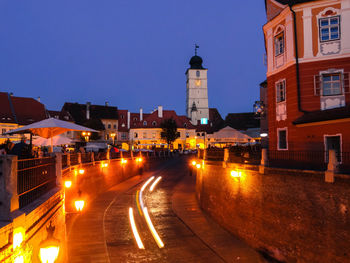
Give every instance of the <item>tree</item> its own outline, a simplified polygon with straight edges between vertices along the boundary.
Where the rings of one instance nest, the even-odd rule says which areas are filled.
[[[171,118],[172,119],[167,119],[162,122],[161,125],[162,130],[161,134],[161,138],[165,140],[166,140],[169,149],[170,144],[180,137],[180,135],[177,131],[177,126],[175,120]]]

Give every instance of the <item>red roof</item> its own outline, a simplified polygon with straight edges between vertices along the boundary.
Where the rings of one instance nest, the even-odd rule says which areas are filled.
[[[192,124],[191,125],[190,119],[185,116],[178,116],[175,111],[171,110],[163,110],[163,116],[162,118],[158,117],[158,110],[157,110],[150,114],[143,114],[143,121],[136,121],[132,121],[132,124],[130,128],[159,128],[161,127],[161,123],[166,119],[170,119],[170,118],[174,119],[176,123],[178,128],[196,129],[195,128]],[[139,120],[139,113],[137,117],[135,113],[133,113],[131,119],[133,120],[133,117],[138,119]]]
[[[47,114],[44,105],[38,101],[32,98],[28,98],[20,97],[10,96],[6,93],[0,92],[0,122],[8,122],[17,123],[21,125],[25,125],[42,120],[47,118]]]
[[[128,110],[122,110],[118,109],[118,131],[124,132],[128,132],[127,121],[127,116]]]

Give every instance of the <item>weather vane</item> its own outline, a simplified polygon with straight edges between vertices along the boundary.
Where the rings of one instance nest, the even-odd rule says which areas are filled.
[[[197,56],[197,50],[199,47],[199,45],[195,44],[195,56]]]

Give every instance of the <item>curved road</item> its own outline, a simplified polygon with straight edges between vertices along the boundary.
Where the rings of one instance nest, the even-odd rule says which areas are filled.
[[[96,199],[90,209],[80,216],[74,219],[68,232],[68,250],[69,262],[266,262],[256,252],[246,246],[213,223],[209,224],[209,228],[213,226],[213,237],[219,232],[225,244],[237,244],[237,251],[230,249],[220,253],[220,249],[207,242],[192,229],[197,228],[201,233],[200,220],[206,220],[196,214],[196,208],[189,207],[188,210],[195,213],[191,220],[195,227],[189,227],[182,218],[178,217],[173,210],[172,198],[175,192],[194,184],[194,180],[188,176],[187,164],[186,159],[179,158],[166,161],[158,170],[135,177],[111,189]],[[165,246],[160,248],[150,230],[141,207],[143,203],[147,209],[152,223],[161,240],[157,242]],[[132,230],[129,211],[132,207],[135,223],[144,249],[139,248]],[[152,176],[154,177],[144,189],[141,201],[139,196],[141,188]],[[162,178],[151,193],[150,187],[160,175]],[[204,235],[212,230],[205,227],[203,223],[203,231]]]

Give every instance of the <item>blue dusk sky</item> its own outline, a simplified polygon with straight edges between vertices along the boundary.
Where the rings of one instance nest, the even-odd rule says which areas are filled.
[[[137,112],[141,106],[147,113],[160,104],[166,109],[174,109],[179,114],[185,114],[186,84],[185,71],[189,66],[188,62],[194,54],[194,43],[200,46],[198,53],[204,60],[203,66],[208,68],[208,82],[209,106],[218,109],[223,118],[230,112],[243,112],[252,111],[252,105],[259,97],[259,85],[266,77],[266,69],[263,63],[263,56],[265,52],[262,27],[266,20],[263,0],[240,1],[230,0],[147,0],[49,0],[0,0],[0,91],[13,92],[15,96],[31,97],[35,98],[39,96],[48,109],[59,110],[65,102],[72,102],[102,104],[106,101],[119,108]]]

